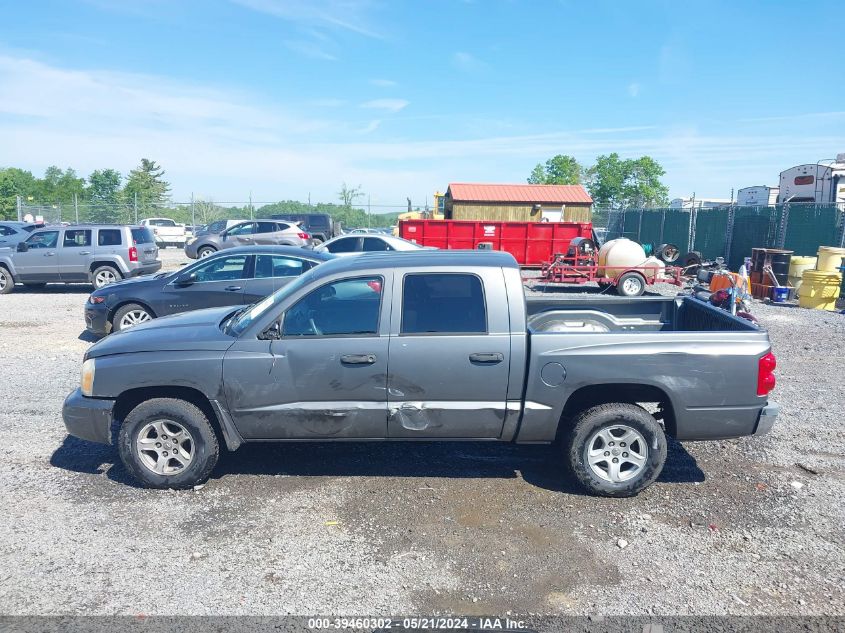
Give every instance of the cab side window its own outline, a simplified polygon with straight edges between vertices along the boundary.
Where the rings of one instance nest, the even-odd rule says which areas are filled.
[[[99,229],[98,234],[98,246],[116,246],[121,244],[122,242],[120,229]]]
[[[62,246],[65,248],[84,247],[91,245],[91,230],[84,230],[80,229],[76,230],[66,229],[64,235]]]
[[[383,277],[364,277],[343,280],[324,285],[305,296],[285,313],[283,328],[283,336],[331,336],[354,335],[376,335],[378,331],[383,282]]]
[[[38,248],[43,248],[47,249],[56,247],[57,246],[59,231],[46,231],[33,234],[26,241],[27,245],[29,249]]]

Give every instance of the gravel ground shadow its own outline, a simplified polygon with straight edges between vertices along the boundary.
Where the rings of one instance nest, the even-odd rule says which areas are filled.
[[[547,490],[572,494],[582,494],[581,490],[568,474],[558,454],[557,446],[521,446],[510,444],[455,442],[421,442],[399,443],[385,442],[337,443],[309,442],[305,443],[270,443],[246,445],[233,453],[223,453],[211,478],[218,479],[228,475],[273,475],[311,477],[391,477],[509,479],[521,476],[526,482]],[[50,464],[55,467],[84,474],[100,474],[104,472],[114,481],[136,486],[122,465],[115,448],[67,436],[51,457]],[[669,483],[688,483],[704,481],[704,474],[695,460],[680,443],[670,440],[666,465],[658,481]]]

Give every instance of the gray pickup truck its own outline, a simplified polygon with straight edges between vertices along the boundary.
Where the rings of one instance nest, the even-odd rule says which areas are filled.
[[[62,413],[69,434],[95,442],[116,443],[127,471],[148,487],[185,488],[206,480],[216,464],[220,445],[235,451],[243,442],[306,440],[492,440],[522,443],[560,443],[560,455],[580,483],[591,493],[610,496],[633,496],[657,478],[667,457],[666,434],[681,440],[708,440],[763,434],[773,426],[778,407],[768,401],[775,364],[767,333],[748,322],[691,298],[593,298],[568,300],[526,299],[517,264],[509,254],[495,252],[429,251],[362,255],[323,263],[260,302],[241,308],[214,308],[158,319],[112,336],[92,346],[84,358],[80,388],[67,397]]]

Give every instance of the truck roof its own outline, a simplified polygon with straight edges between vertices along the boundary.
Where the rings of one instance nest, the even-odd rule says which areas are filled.
[[[457,250],[420,250],[418,251],[382,252],[363,253],[359,255],[334,259],[321,265],[314,270],[318,277],[331,274],[340,270],[353,272],[359,270],[370,270],[374,268],[397,268],[427,266],[450,267],[490,267],[518,269],[518,264],[510,253],[497,251]]]

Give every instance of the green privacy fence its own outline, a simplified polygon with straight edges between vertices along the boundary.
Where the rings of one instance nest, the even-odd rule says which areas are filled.
[[[840,205],[791,204],[765,207],[731,206],[695,209],[663,208],[594,209],[594,226],[607,229],[607,239],[626,237],[644,244],[650,243],[656,246],[665,243],[675,244],[683,251],[698,251],[705,258],[725,257],[731,269],[737,269],[755,247],[782,248],[792,250],[798,255],[814,255],[820,245],[845,246],[845,209]]]

